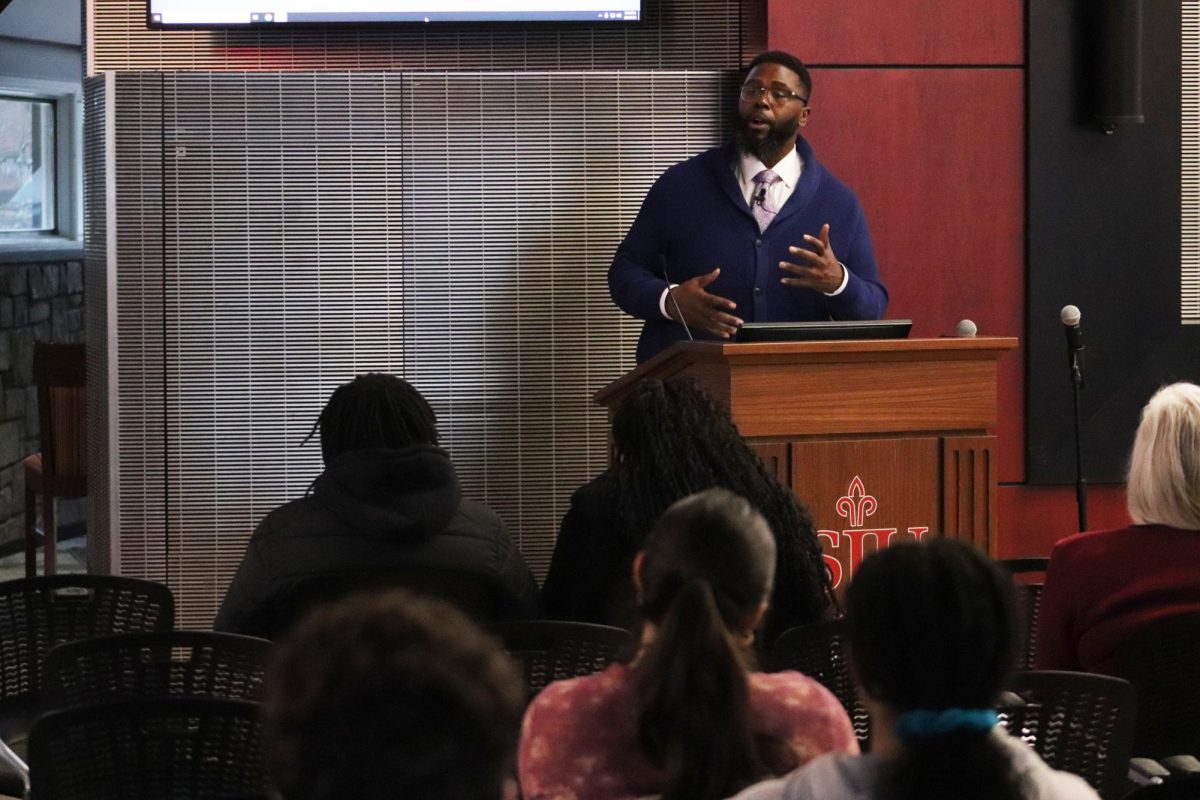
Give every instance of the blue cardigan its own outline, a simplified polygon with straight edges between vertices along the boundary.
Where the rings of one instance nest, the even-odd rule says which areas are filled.
[[[880,320],[886,310],[888,294],[879,276],[865,216],[855,194],[817,161],[809,144],[800,136],[796,144],[804,166],[798,186],[765,232],[760,233],[733,170],[736,154],[733,143],[704,152],[668,169],[653,185],[609,269],[609,287],[615,303],[625,312],[645,321],[636,352],[640,363],[687,336],[680,324],[662,317],[658,301],[669,282],[679,283],[720,266],[721,274],[707,290],[737,303],[734,314],[746,321]],[[830,224],[830,241],[835,255],[850,271],[849,283],[841,294],[831,298],[813,289],[787,287],[779,281],[788,274],[778,267],[779,262],[805,263],[787,252],[789,245],[805,246],[803,234],[818,235],[824,223]],[[692,328],[697,340],[717,338]]]

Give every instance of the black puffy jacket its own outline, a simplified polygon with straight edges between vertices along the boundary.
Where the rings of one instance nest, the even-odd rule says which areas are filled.
[[[293,615],[293,592],[299,583],[314,576],[413,567],[466,572],[495,587],[494,619],[528,619],[540,616],[537,585],[499,517],[483,504],[462,498],[456,472],[447,454],[436,446],[420,445],[397,450],[364,450],[344,454],[326,466],[305,497],[291,501],[269,513],[256,528],[214,623],[216,630],[273,638]]]

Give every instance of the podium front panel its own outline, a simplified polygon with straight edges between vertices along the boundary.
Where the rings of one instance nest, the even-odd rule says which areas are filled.
[[[845,588],[862,558],[897,541],[915,539],[942,531],[941,462],[943,443],[940,437],[848,439],[792,442],[791,447],[791,488],[810,508],[836,588]]]
[[[729,404],[741,433],[748,438],[769,436],[780,437],[858,433],[889,433],[954,431],[984,433],[996,419],[995,362],[985,361],[896,361],[871,363],[868,368],[860,363],[807,363],[801,370],[787,364],[743,366],[730,377],[729,398],[723,397],[719,387],[712,393]],[[693,376],[702,380],[706,377],[698,369]],[[710,379],[704,384],[712,389],[715,382]]]

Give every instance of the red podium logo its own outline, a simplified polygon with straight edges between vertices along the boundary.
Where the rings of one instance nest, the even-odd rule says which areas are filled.
[[[818,530],[818,535],[827,545],[826,550],[837,551],[844,547],[849,548],[846,563],[828,552],[822,557],[830,571],[834,588],[840,587],[844,577],[847,581],[866,555],[865,548],[868,537],[873,541],[873,552],[892,543],[900,533],[899,527],[865,527],[866,518],[875,514],[879,505],[877,498],[867,493],[860,477],[856,474],[850,483],[846,493],[835,502],[835,510],[839,516],[847,520],[848,528],[840,531],[830,530]],[[919,540],[929,531],[929,526],[910,526],[905,528],[904,536]]]

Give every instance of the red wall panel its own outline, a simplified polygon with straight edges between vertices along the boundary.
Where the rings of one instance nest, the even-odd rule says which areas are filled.
[[[914,319],[913,336],[936,336],[953,332],[956,323],[965,317],[974,320],[983,335],[1021,336],[1024,316],[1024,154],[1023,75],[1021,70],[814,69],[813,112],[805,133],[821,161],[856,191],[866,211],[882,273],[891,295],[888,317]],[[1001,481],[1023,481],[1024,395],[1023,353],[1019,350],[1003,358],[999,390]]]
[[[810,0],[801,4],[794,0],[768,0],[768,41],[771,47],[789,50],[810,64],[990,64],[1015,65],[1024,63],[1024,0]]]
[[[855,189],[867,211],[881,267],[892,294],[889,316],[914,318],[916,336],[948,334],[959,319],[971,317],[985,334],[1022,335],[1025,310],[1024,0],[811,0],[801,5],[792,0],[768,0],[768,45],[793,52],[812,65],[1003,65],[1013,69],[814,69],[813,117],[805,132],[820,159]],[[1000,395],[1001,486],[998,493],[999,557],[1045,556],[1057,540],[1078,530],[1074,488],[1017,486],[1024,478],[1024,349],[1002,361]],[[1124,487],[1094,486],[1089,489],[1089,528],[1101,529],[1128,525]]]
[[[996,557],[1005,558],[1048,556],[1055,541],[1078,531],[1078,515],[1073,487],[1039,487],[1016,485],[999,487],[999,538]],[[1125,492],[1122,486],[1091,486],[1088,492],[1088,526],[1092,531],[1126,526],[1130,523],[1125,507]]]

